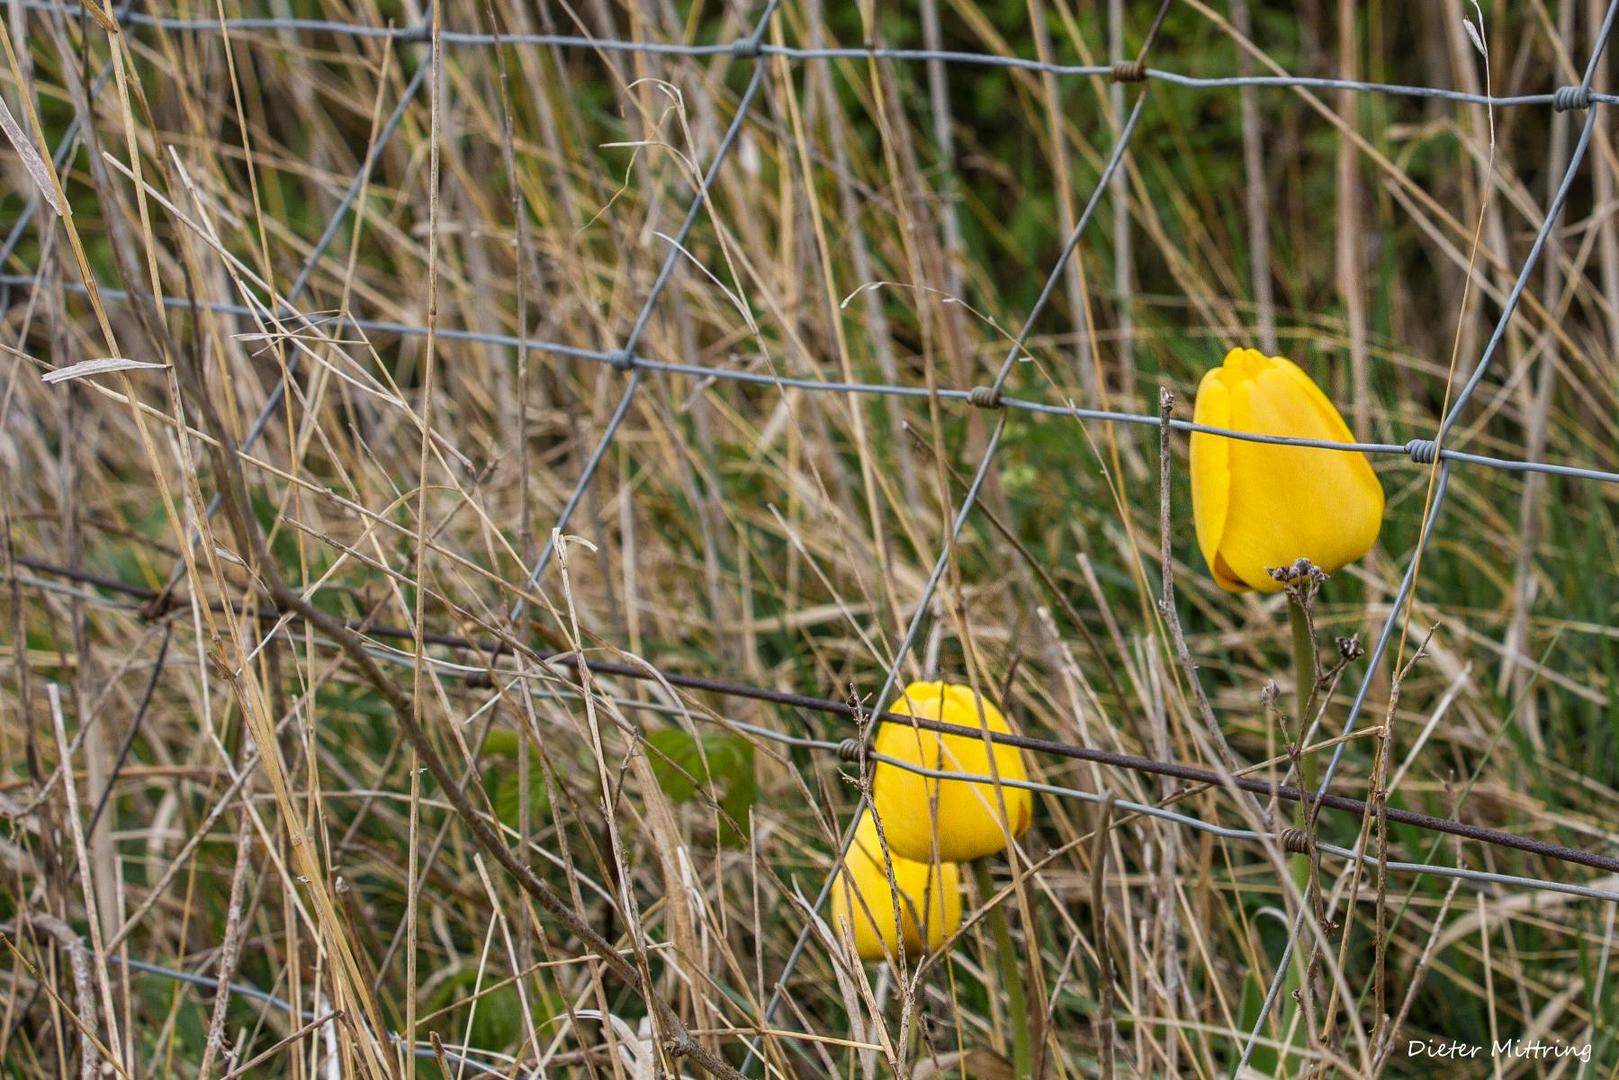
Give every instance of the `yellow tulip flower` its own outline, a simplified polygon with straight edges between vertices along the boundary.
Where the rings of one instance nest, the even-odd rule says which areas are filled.
[[[832,925],[841,933],[852,932],[857,954],[864,960],[877,960],[898,954],[893,890],[890,885],[877,826],[870,813],[863,810],[853,843],[832,894]],[[953,863],[929,865],[904,858],[889,850],[894,885],[897,889],[903,947],[908,957],[939,947],[945,937],[959,927],[962,909],[958,867]]]
[[[1194,432],[1190,444],[1194,521],[1199,546],[1218,585],[1230,591],[1278,592],[1285,586],[1266,572],[1304,558],[1327,572],[1334,571],[1364,555],[1377,540],[1384,508],[1384,491],[1364,453],[1266,444]],[[1229,351],[1221,366],[1206,373],[1199,386],[1194,411],[1195,423],[1245,432],[1347,443],[1355,441],[1338,411],[1308,375],[1286,357],[1267,357],[1252,348]]]
[[[924,775],[878,760],[872,774],[872,799],[892,849],[905,857],[922,860],[936,857],[948,862],[964,862],[998,852],[1026,830],[1032,819],[1032,798],[1030,790],[980,781],[952,780]],[[874,752],[930,770],[994,776],[1001,781],[1026,781],[1028,775],[1022,752],[1017,747],[995,744],[993,772],[986,742],[978,736],[947,734],[913,728],[897,720],[882,724],[873,743]],[[940,682],[917,682],[908,686],[889,712],[999,733],[1010,733],[1012,729],[1000,710],[965,686]]]

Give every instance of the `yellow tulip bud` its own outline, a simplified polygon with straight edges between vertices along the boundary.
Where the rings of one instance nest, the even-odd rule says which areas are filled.
[[[1366,456],[1360,452],[1265,444],[1194,432],[1190,444],[1193,507],[1197,541],[1217,584],[1230,591],[1278,592],[1285,586],[1266,571],[1304,558],[1330,573],[1366,554],[1378,537],[1384,508],[1384,492]],[[1195,423],[1245,432],[1348,443],[1355,441],[1338,411],[1309,376],[1287,358],[1265,356],[1252,349],[1234,349],[1201,380],[1194,409]]]
[[[832,893],[832,924],[839,934],[851,932],[858,955],[864,960],[877,960],[898,954],[894,906],[895,890],[891,888],[875,819],[863,810],[853,843]],[[929,865],[904,858],[890,850],[889,856],[899,907],[899,926],[906,956],[913,956],[938,947],[960,925],[962,906],[958,866],[948,863]]]
[[[920,774],[880,760],[873,769],[872,798],[892,850],[909,858],[924,860],[937,857],[948,862],[964,862],[1000,851],[1028,828],[1032,818],[1031,791],[984,781],[949,780]],[[1017,747],[995,744],[992,770],[990,752],[982,738],[917,729],[895,720],[881,725],[872,746],[876,753],[931,770],[997,777],[1001,781],[1026,781],[1028,775],[1022,752]],[[1011,733],[1011,727],[999,709],[966,686],[939,682],[917,682],[908,686],[889,712],[999,733]]]

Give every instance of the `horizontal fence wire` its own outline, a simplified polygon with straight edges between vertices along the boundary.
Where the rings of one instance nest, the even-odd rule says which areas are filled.
[[[835,394],[941,400],[983,406],[982,388],[972,390],[878,383],[832,381],[658,360],[513,335],[436,326],[433,332],[436,339],[521,348],[568,358],[714,381]],[[1604,483],[1619,483],[1619,472],[1572,465],[1497,457],[1438,446],[1434,440],[1412,439],[1405,442],[1346,442],[1265,434],[1171,419],[1171,430],[1264,444],[1386,456],[1403,456],[1422,466],[1440,459],[1504,471],[1543,474]],[[1159,416],[1118,410],[1095,409],[1000,395],[990,406],[1087,421],[1158,427],[1162,422]],[[277,312],[276,319],[302,319],[306,327],[322,335],[318,343],[340,345],[348,342],[330,337],[327,328],[346,326],[361,332],[424,338],[429,331],[424,326],[344,315],[325,320],[290,312]],[[162,301],[171,308],[250,318],[267,316],[272,309],[167,296]],[[0,286],[35,288],[45,283],[30,275],[0,274]],[[103,300],[129,302],[128,291],[99,286],[97,291]],[[80,283],[50,283],[80,295],[87,291]],[[295,330],[286,330],[283,337],[299,336]]]
[[[811,48],[769,44],[747,38],[711,43],[662,42],[547,33],[492,33],[443,29],[439,39],[447,46],[532,46],[690,58],[743,57],[778,57],[790,60],[875,60],[897,62],[936,62],[1007,69],[1066,77],[1113,77],[1121,73],[1116,65],[1064,64],[1016,56],[966,51],[869,46]],[[1146,79],[1186,88],[1213,89],[1276,87],[1371,93],[1501,107],[1548,105],[1564,109],[1590,104],[1619,104],[1619,95],[1591,91],[1569,95],[1564,88],[1541,94],[1498,96],[1441,88],[1292,75],[1248,76],[1194,76],[1146,66],[1140,72]],[[234,34],[254,32],[351,37],[411,44],[427,44],[430,35],[425,25],[383,26],[291,17],[248,17],[217,19],[174,18],[131,12],[120,19],[124,25],[200,34]],[[84,19],[83,8],[40,0],[23,0],[24,9]]]
[[[658,670],[654,667],[587,658],[571,653],[537,655],[510,641],[474,639],[451,633],[423,632],[422,643],[462,650],[485,661],[482,665],[433,658],[434,668],[474,686],[489,686],[500,680],[555,680],[579,666],[596,675],[662,683],[685,690],[752,700],[855,720],[865,732],[878,723],[895,723],[941,734],[988,740],[1000,745],[1130,771],[1173,778],[1210,788],[1231,788],[1295,803],[1307,796],[1298,788],[1239,775],[1231,776],[1176,761],[1137,756],[1033,736],[996,732],[884,711],[869,711],[851,703],[765,688],[737,681]],[[1355,815],[1383,813],[1390,822],[1618,874],[1619,858],[1465,822],[1396,808],[1368,808],[1366,801],[1326,793],[1310,801],[1322,807]],[[17,566],[129,598],[128,612],[156,619],[189,607],[187,599],[18,554]],[[1411,863],[1385,864],[1414,874],[1430,869],[1437,875],[1532,887],[1619,902],[1619,891],[1541,879]],[[1054,785],[924,769],[911,763],[866,751],[864,756],[927,775],[973,782],[996,783],[1086,801],[1098,800],[1098,794]],[[1228,828],[1161,808],[1116,801],[1120,807],[1232,839],[1257,840],[1276,837],[1250,830]],[[832,741],[788,734],[726,718],[722,723],[746,733],[788,745],[850,756],[849,740]],[[373,639],[413,641],[416,635],[407,628],[349,619],[348,627]],[[539,664],[532,672],[489,667],[490,660],[505,654]],[[373,656],[396,663],[415,663],[414,653],[373,646]],[[250,613],[261,622],[300,621],[298,613],[256,609]],[[1378,857],[1321,844],[1322,850],[1376,864]],[[245,614],[239,607],[215,602],[211,606],[220,613]],[[79,598],[99,603],[107,599],[101,593],[78,591]],[[19,576],[17,584],[49,588],[45,581]],[[637,708],[649,703],[614,698],[614,703]],[[1183,789],[1176,798],[1194,793]]]

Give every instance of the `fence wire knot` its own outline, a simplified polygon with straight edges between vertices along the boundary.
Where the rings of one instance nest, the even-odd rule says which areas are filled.
[[[636,358],[630,351],[620,349],[608,355],[607,362],[616,369],[626,371],[633,369],[636,365]]]
[[[968,395],[968,402],[980,408],[999,408],[1002,403],[1002,392],[997,386],[978,386],[971,389]]]
[[[1438,445],[1435,440],[1417,439],[1412,439],[1405,445],[1404,449],[1414,463],[1426,465],[1434,463],[1438,456]]]
[[[1586,109],[1593,103],[1592,91],[1588,86],[1580,85],[1571,85],[1558,88],[1552,95],[1552,107],[1559,112],[1568,111],[1574,109]]]
[[[762,48],[760,40],[756,37],[751,36],[734,40],[730,47],[730,52],[733,57],[744,59],[757,59],[761,54]]]
[[[1277,838],[1284,850],[1298,854],[1310,854],[1314,848],[1314,840],[1312,836],[1304,831],[1296,828],[1288,828],[1280,831]]]
[[[1130,61],[1118,61],[1113,64],[1111,70],[1111,81],[1116,83],[1137,82],[1144,82],[1147,78],[1147,70],[1144,60],[1137,59]]]
[[[837,754],[843,761],[851,763],[858,763],[862,761],[865,755],[865,739],[858,737],[849,737],[840,741],[837,747]]]

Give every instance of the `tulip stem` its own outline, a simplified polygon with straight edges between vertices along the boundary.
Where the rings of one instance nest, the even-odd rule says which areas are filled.
[[[1296,704],[1291,756],[1296,764],[1299,787],[1304,796],[1297,804],[1296,826],[1307,836],[1312,836],[1313,815],[1310,809],[1310,800],[1315,792],[1315,770],[1313,760],[1305,752],[1311,711],[1318,682],[1316,641],[1309,609],[1309,594],[1301,586],[1297,594],[1290,588],[1288,606],[1291,625]],[[1286,980],[1287,999],[1298,1000],[1301,1009],[1307,1007],[1301,989],[1313,965],[1314,949],[1295,948],[1294,962]],[[1292,876],[1306,910],[1312,906],[1313,856],[1307,853],[1294,853],[1291,862]],[[1308,1036],[1301,1026],[1298,1030],[1297,1041],[1302,1043]]]
[[[982,901],[987,905],[986,918],[994,936],[1002,983],[1006,992],[1012,1029],[1014,1074],[1020,1080],[1028,1080],[1033,1074],[1033,1050],[1030,1020],[1026,1002],[1022,970],[1013,944],[1009,922],[1004,906],[1000,904],[989,905],[990,898],[994,896],[995,890],[986,860],[980,859],[972,862],[977,888]]]

